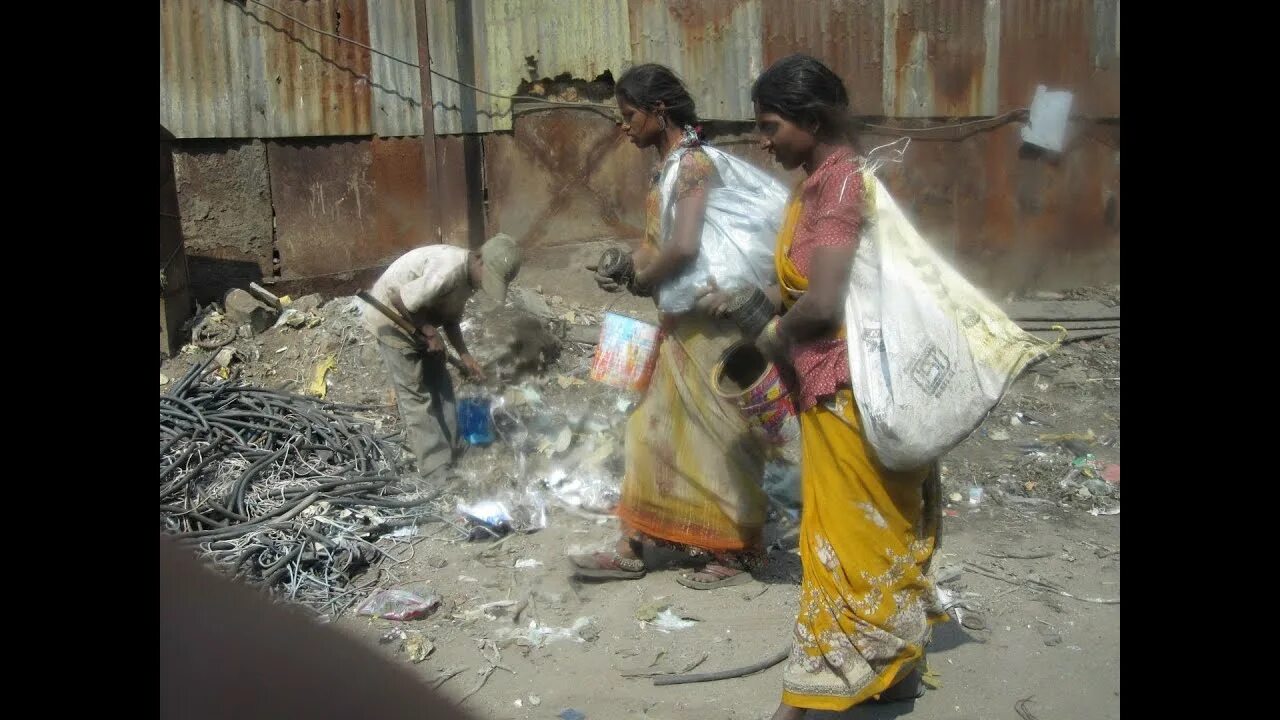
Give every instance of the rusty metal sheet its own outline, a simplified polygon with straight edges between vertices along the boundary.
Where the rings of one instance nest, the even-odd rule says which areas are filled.
[[[387,265],[405,251],[437,241],[429,194],[430,182],[419,139],[400,138],[390,139],[373,138],[330,141],[273,141],[267,144],[281,280],[293,280]]]
[[[532,256],[554,248],[608,238],[635,241],[643,235],[645,200],[656,156],[652,150],[640,151],[628,143],[613,123],[591,112],[543,111],[520,115],[514,133],[485,135],[485,163],[489,208],[489,232],[505,232],[517,238]],[[716,146],[768,170],[790,188],[801,174],[782,170],[761,149],[756,135],[725,128],[709,139]]]
[[[186,342],[180,332],[183,323],[191,316],[192,302],[187,263],[182,236],[172,155],[173,135],[161,125],[160,136],[159,260],[161,281],[159,314],[160,350],[163,355],[173,355]]]
[[[672,68],[691,90],[700,118],[726,120],[751,120],[754,115],[750,94],[751,84],[763,69],[762,0],[629,0],[632,63],[657,62]]]
[[[347,271],[385,259],[373,247],[378,235],[372,172],[372,144],[370,140],[309,141],[270,141],[268,149],[272,196],[276,222],[276,243],[280,258],[280,277],[285,279]]]
[[[884,115],[903,117],[957,117],[995,115],[998,94],[1000,45],[1000,0],[885,0],[882,105]]]
[[[327,135],[367,135],[373,133],[370,109],[370,53],[362,48],[313,31],[257,5],[208,0],[163,0],[160,4],[160,121],[180,138],[292,137]],[[369,44],[370,36],[365,0],[269,0],[270,6],[315,27]]]
[[[513,236],[532,254],[540,248],[570,244],[602,237],[639,238],[643,224],[643,199],[647,186],[646,167],[654,161],[629,145],[614,123],[592,112],[544,111],[522,114],[512,134],[493,134],[485,137],[485,164],[489,206],[489,232],[504,232]]]
[[[1120,116],[1119,0],[1004,0],[1001,13],[1000,105],[1002,110],[1027,107],[1039,83],[1054,89],[1071,90],[1074,94],[1073,113],[1094,117],[1115,118]]]
[[[433,70],[502,95],[514,95],[522,82],[567,74],[576,78],[591,80],[609,70],[615,78],[628,63],[630,56],[627,0],[598,0],[585,9],[581,3],[563,0],[428,0],[430,42]],[[473,133],[512,129],[511,101],[479,93],[436,75],[432,80],[437,134]],[[470,27],[470,32],[459,33],[460,22]]]
[[[194,295],[201,303],[219,299],[225,290],[270,277],[273,271],[273,235],[271,194],[265,146],[261,141],[231,139],[227,140],[188,140],[177,143],[173,154],[179,210]]]
[[[441,242],[462,247],[470,247],[471,234],[464,153],[464,138],[456,135],[436,137],[435,142],[439,180],[440,235]],[[491,134],[486,138],[498,137]]]
[[[1066,151],[1053,162],[1022,146],[1017,126],[1008,124],[992,132],[975,134],[962,141],[913,141],[903,163],[886,165],[881,172],[891,191],[918,228],[944,255],[955,259],[969,278],[984,287],[1004,290],[1111,281],[1118,277],[1119,225],[1119,127],[1102,124],[1080,125]],[[867,145],[887,141],[888,137],[866,136]]]
[[[864,115],[883,115],[884,59],[884,0],[811,0],[807,2],[769,2],[764,4],[763,27],[765,67],[790,54],[802,52],[818,58],[834,70],[844,80],[854,114]]]
[[[374,138],[371,143],[373,204],[375,213],[376,241],[369,250],[369,254],[381,257],[392,257],[417,247],[437,242],[428,169],[425,163],[421,138]]]
[[[415,67],[419,60],[415,0],[378,0],[368,5],[370,45],[388,54],[408,62],[399,62],[380,55],[371,55],[370,85],[373,131],[382,138],[423,135],[422,82],[419,68]]]

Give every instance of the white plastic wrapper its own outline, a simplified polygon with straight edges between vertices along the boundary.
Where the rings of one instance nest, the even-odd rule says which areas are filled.
[[[776,284],[776,272],[773,258],[788,193],[784,186],[765,172],[751,164],[703,143],[699,147],[708,155],[720,176],[722,186],[710,190],[707,195],[707,208],[701,239],[701,250],[696,261],[678,275],[659,287],[659,310],[670,313],[684,313],[693,309],[697,294],[714,277],[719,287],[726,290],[749,286],[765,288]],[[675,206],[674,191],[680,159],[692,148],[681,148],[669,156],[663,168],[660,181],[662,204],[660,232],[665,244],[674,225]]]
[[[1054,346],[1026,333],[958,273],[919,234],[873,172],[864,172],[865,185],[874,195],[874,219],[856,250],[845,309],[847,343],[853,390],[863,422],[864,431],[883,465],[896,470],[918,469],[939,458],[974,431],[1022,371]]]

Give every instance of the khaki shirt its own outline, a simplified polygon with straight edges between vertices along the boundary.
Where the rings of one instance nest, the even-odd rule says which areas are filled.
[[[393,298],[397,296],[411,315],[407,319],[418,327],[429,323],[435,327],[460,320],[467,300],[475,293],[468,278],[469,250],[451,245],[438,244],[427,246],[410,251],[393,262],[373,286],[370,294],[393,310],[398,310]],[[398,334],[404,334],[399,328],[374,307],[366,305],[362,310],[362,317],[367,327],[377,336],[381,336],[388,330]]]

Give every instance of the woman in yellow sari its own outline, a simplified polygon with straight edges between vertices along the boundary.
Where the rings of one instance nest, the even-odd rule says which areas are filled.
[[[762,556],[762,535],[767,515],[767,499],[760,487],[766,456],[737,407],[711,388],[711,369],[731,345],[743,339],[734,323],[711,318],[695,309],[690,295],[687,307],[674,307],[670,297],[661,298],[663,335],[656,367],[643,400],[628,421],[625,444],[625,472],[618,514],[623,532],[613,551],[571,556],[575,576],[593,579],[635,579],[645,576],[644,546],[662,546],[680,551],[700,564],[700,570],[677,577],[679,583],[695,589],[711,589],[751,581],[749,572]],[[697,260],[709,193],[721,185],[721,177],[695,131],[694,102],[677,77],[664,66],[649,64],[630,69],[617,81],[616,92],[624,132],[639,149],[654,147],[659,154],[647,197],[645,240],[635,259],[619,254],[610,267],[592,267],[602,288],[613,292],[625,288],[639,295],[664,294],[664,286]]]
[[[939,514],[937,474],[932,467],[912,472],[891,472],[880,465],[860,429],[860,418],[852,390],[842,315],[857,240],[873,211],[862,171],[862,160],[850,145],[848,96],[840,78],[812,57],[793,55],[769,67],[752,88],[763,146],[786,169],[802,168],[808,176],[793,190],[775,256],[783,314],[765,327],[756,341],[763,351],[794,370],[794,395],[801,426],[803,510],[800,537],[803,578],[792,653],[784,671],[784,691],[774,720],[802,718],[807,709],[840,711],[869,700],[897,700],[918,697],[921,665],[931,625],[943,618],[927,568],[936,547]],[[703,299],[703,307],[721,315],[730,300],[712,293]]]

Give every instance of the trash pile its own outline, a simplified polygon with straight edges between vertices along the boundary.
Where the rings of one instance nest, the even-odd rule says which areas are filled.
[[[350,586],[353,577],[409,538],[434,496],[403,481],[397,469],[398,451],[389,436],[377,434],[380,419],[359,414],[365,409],[218,379],[211,371],[216,355],[196,364],[160,397],[160,530],[194,546],[224,570],[280,592],[289,599],[336,616],[360,598],[361,590]]]

